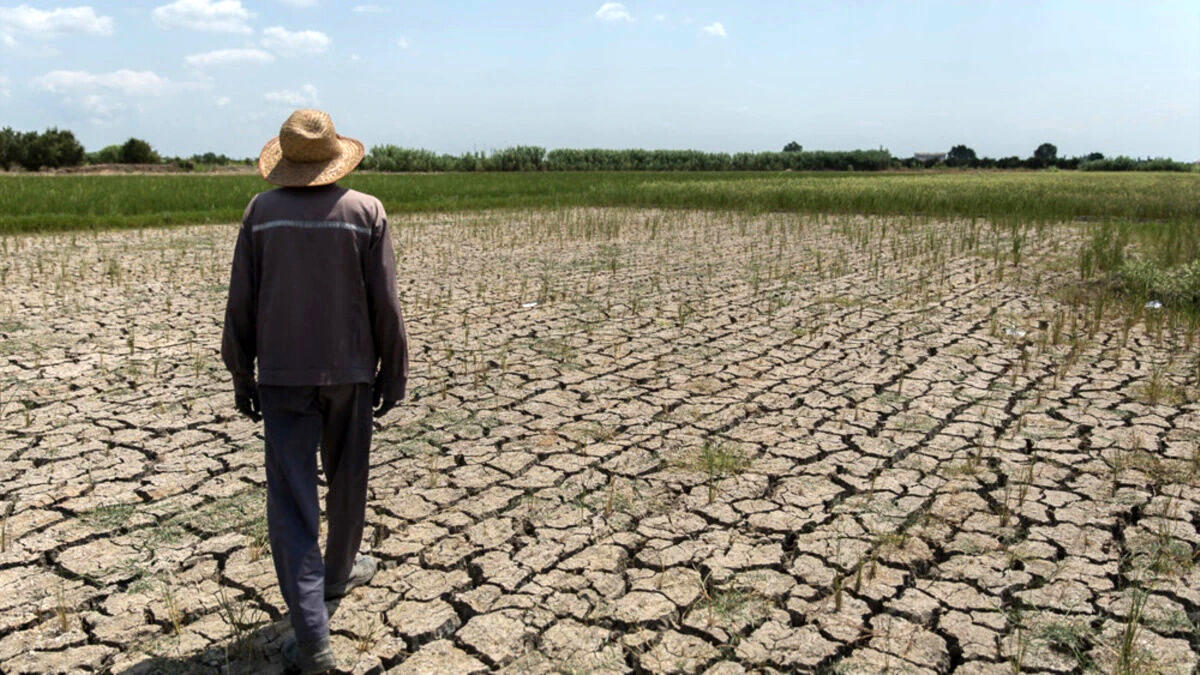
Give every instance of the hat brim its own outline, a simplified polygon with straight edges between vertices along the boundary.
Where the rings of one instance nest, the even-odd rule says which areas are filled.
[[[363,159],[365,152],[363,144],[358,140],[338,135],[339,152],[331,159],[318,162],[299,162],[291,161],[283,157],[279,137],[272,138],[263,148],[258,159],[258,172],[265,180],[273,184],[286,187],[318,186],[333,183],[351,172]]]

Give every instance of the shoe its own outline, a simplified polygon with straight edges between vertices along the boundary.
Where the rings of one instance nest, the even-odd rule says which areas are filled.
[[[313,675],[331,670],[337,667],[336,659],[331,649],[328,637],[312,642],[307,641],[299,642],[293,635],[285,641],[281,649],[284,663],[287,668],[292,671],[297,671],[306,675]]]
[[[354,588],[369,583],[377,571],[377,561],[370,556],[360,555],[356,559],[349,576],[345,581],[335,584],[326,584],[324,592],[324,600],[330,600],[344,596]]]

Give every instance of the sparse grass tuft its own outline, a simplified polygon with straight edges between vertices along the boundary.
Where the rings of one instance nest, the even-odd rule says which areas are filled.
[[[1094,661],[1090,654],[1090,649],[1094,644],[1096,636],[1093,628],[1082,620],[1076,620],[1070,621],[1064,620],[1044,624],[1038,627],[1035,636],[1053,650],[1071,656],[1082,671],[1090,671],[1094,666]]]
[[[259,626],[267,622],[267,617],[262,611],[248,603],[246,599],[241,597],[231,597],[227,588],[221,586],[215,595],[219,614],[230,628],[232,633],[231,643],[226,649],[227,662],[230,655],[249,659],[258,656],[258,650],[251,640],[254,630]]]
[[[708,487],[708,500],[710,504],[715,500],[716,490],[716,484],[719,480],[742,473],[750,465],[750,460],[738,448],[726,443],[721,443],[710,440],[706,440],[700,448],[696,450],[681,463],[677,465],[681,468],[706,474]]]
[[[90,527],[95,530],[109,530],[122,527],[128,522],[136,509],[136,504],[128,503],[102,506],[81,515],[81,519]]]

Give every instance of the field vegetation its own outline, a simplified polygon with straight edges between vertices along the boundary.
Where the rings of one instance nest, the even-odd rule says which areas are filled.
[[[964,218],[1012,230],[1012,257],[1019,263],[1025,228],[1065,222],[1077,223],[1086,236],[1075,263],[1082,281],[1095,282],[1093,291],[1115,291],[1128,301],[1159,302],[1171,309],[1200,311],[1200,174],[1164,173],[965,172],[864,174],[849,172],[728,172],[723,173],[633,172],[456,173],[400,176],[365,172],[351,175],[342,184],[378,195],[390,213],[457,212],[485,209],[530,209],[576,207],[625,207],[843,216],[851,214],[905,217],[911,222]],[[254,175],[13,176],[0,177],[0,233],[236,222],[250,196],[270,187]]]
[[[999,223],[1048,223],[1081,219],[1096,221],[1194,223],[1200,220],[1200,174],[1144,173],[1094,173],[971,172],[863,174],[840,172],[755,172],[697,173],[568,172],[560,173],[527,173],[410,175],[352,174],[341,183],[379,196],[390,213],[457,212],[484,209],[524,209],[564,207],[625,207],[821,214],[901,215],[919,218],[977,218]],[[236,222],[250,196],[272,187],[254,175],[199,175],[61,176],[0,175],[0,233],[163,225]]]

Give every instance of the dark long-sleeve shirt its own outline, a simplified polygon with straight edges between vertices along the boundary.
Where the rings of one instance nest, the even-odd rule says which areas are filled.
[[[259,383],[271,385],[318,385],[375,382],[384,400],[398,400],[404,398],[408,369],[407,338],[396,290],[394,253],[383,206],[375,197],[334,185],[306,188],[281,188],[256,195],[246,208],[234,253],[222,344],[222,356],[238,391],[248,391],[255,381],[254,368],[257,359]]]

